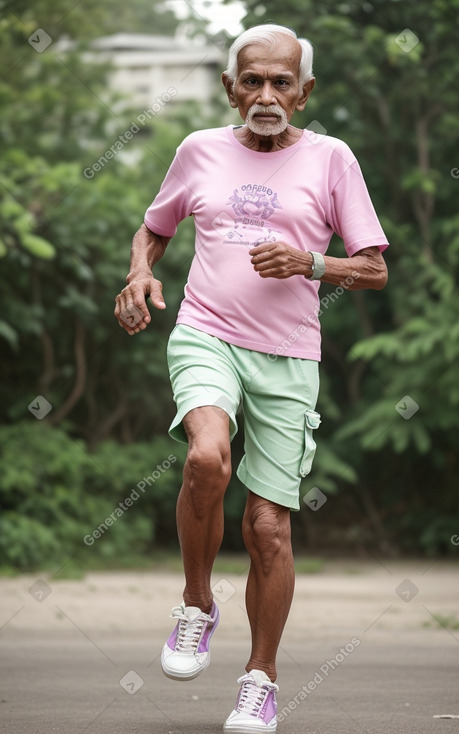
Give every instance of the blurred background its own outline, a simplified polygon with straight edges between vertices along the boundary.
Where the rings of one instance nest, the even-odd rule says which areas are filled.
[[[459,298],[456,284],[459,267],[459,116],[458,0],[380,0],[337,2],[329,0],[241,0],[237,3],[137,0],[0,1],[0,263],[1,275],[0,564],[3,574],[42,568],[67,575],[97,568],[143,568],[177,555],[175,507],[186,449],[166,435],[174,410],[165,355],[194,250],[193,222],[184,221],[154,273],[163,282],[167,311],[153,313],[149,329],[130,339],[113,318],[114,298],[125,285],[131,240],[162,181],[179,143],[192,130],[240,122],[229,107],[220,80],[232,38],[247,27],[268,21],[288,25],[314,44],[316,87],[305,110],[291,122],[346,140],[358,158],[390,246],[386,254],[390,281],[383,292],[347,292],[330,301],[322,314],[323,352],[319,409],[323,418],[313,472],[302,484],[301,497],[318,488],[327,501],[316,511],[305,503],[293,517],[295,553],[319,565],[326,557],[458,556]],[[240,525],[246,490],[235,478],[227,491],[224,553],[235,554],[243,550]],[[232,445],[235,466],[243,453],[241,430]],[[335,238],[328,253],[343,256],[342,242]],[[336,289],[323,284],[321,298]]]

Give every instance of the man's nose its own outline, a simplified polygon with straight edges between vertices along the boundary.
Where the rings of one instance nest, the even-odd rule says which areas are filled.
[[[269,80],[265,80],[259,94],[257,102],[263,105],[268,106],[272,104],[277,104],[277,101],[274,95],[274,91],[271,83]]]

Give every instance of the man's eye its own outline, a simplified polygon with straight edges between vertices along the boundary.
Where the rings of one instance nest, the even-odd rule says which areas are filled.
[[[256,83],[257,85],[257,80],[255,78],[251,78],[246,80],[246,84],[254,86]]]
[[[287,86],[288,84],[288,82],[284,80],[280,79],[282,80],[277,80],[277,85],[280,86]]]

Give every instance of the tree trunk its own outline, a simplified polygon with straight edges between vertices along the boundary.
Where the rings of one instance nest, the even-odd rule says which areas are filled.
[[[53,425],[58,425],[71,411],[83,394],[85,389],[87,369],[84,344],[85,332],[82,322],[76,317],[75,324],[74,353],[75,357],[75,379],[72,391],[65,401],[55,412],[50,414],[49,424]]]

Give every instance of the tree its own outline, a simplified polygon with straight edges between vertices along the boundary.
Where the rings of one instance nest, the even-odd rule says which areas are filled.
[[[94,15],[81,8],[63,17],[63,9],[44,1],[36,4],[18,3],[1,24],[5,40],[0,55],[4,75],[1,82],[0,247],[2,281],[0,327],[2,377],[0,443],[2,469],[0,500],[2,508],[0,553],[7,563],[23,569],[45,564],[64,565],[70,557],[120,559],[127,553],[141,553],[152,546],[159,526],[162,539],[172,537],[172,506],[177,493],[183,452],[165,434],[173,410],[165,360],[166,343],[178,307],[193,246],[190,223],[185,223],[160,274],[167,288],[168,310],[161,320],[154,317],[151,332],[131,341],[113,319],[114,298],[124,284],[129,262],[129,244],[161,182],[178,143],[190,130],[185,116],[154,117],[137,149],[137,165],[130,165],[123,156],[132,141],[136,111],[126,109],[120,114],[105,86],[108,67],[85,63],[79,49],[65,55],[52,52],[57,33],[75,31],[74,37],[84,38],[84,24],[91,28],[102,6],[94,7]],[[97,526],[143,477],[156,473],[155,463],[163,467],[172,453],[175,461],[138,505],[141,509],[113,529],[90,553],[82,545],[83,534]],[[35,49],[27,39],[48,40],[36,31],[40,17],[53,38],[49,48]],[[48,405],[52,408],[45,418],[39,413]]]
[[[126,165],[122,155],[130,143],[125,134],[133,128],[134,111],[115,112],[104,83],[108,67],[84,63],[78,50],[70,54],[36,53],[26,42],[18,19],[11,15],[8,42],[3,48],[2,68],[9,68],[1,87],[3,152],[0,168],[0,242],[4,280],[0,332],[5,348],[2,395],[8,421],[16,421],[27,415],[27,404],[38,394],[45,395],[54,408],[47,421],[55,426],[70,418],[68,430],[85,438],[91,446],[114,434],[124,443],[165,429],[172,407],[164,360],[165,344],[182,291],[193,246],[190,225],[185,223],[163,270],[163,279],[173,281],[168,291],[168,311],[162,320],[154,319],[153,333],[128,342],[113,317],[114,297],[123,286],[129,259],[129,243],[160,184],[178,143],[187,134],[184,119],[154,120],[150,123],[151,136],[138,149],[141,157],[136,167]],[[27,65],[20,64],[25,48]]]

